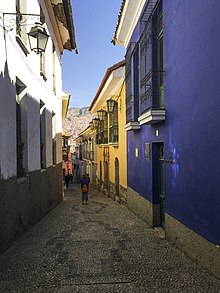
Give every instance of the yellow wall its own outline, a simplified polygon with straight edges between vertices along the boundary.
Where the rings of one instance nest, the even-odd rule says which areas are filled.
[[[119,160],[119,179],[120,185],[121,185],[126,188],[127,188],[127,148],[126,131],[124,127],[126,123],[126,118],[125,97],[125,82],[122,86],[123,88],[121,92],[121,87],[115,94],[117,97],[120,93],[120,96],[117,101],[118,103],[118,123],[119,127],[118,138],[119,136],[118,143],[118,148],[116,148],[110,145],[109,148],[110,161],[109,162],[109,177],[110,181],[114,183],[115,181],[115,158],[117,157]]]
[[[115,183],[115,158],[117,157],[119,161],[119,182],[123,187],[127,188],[127,148],[126,131],[124,127],[126,123],[125,92],[125,84],[123,84],[118,91],[114,93],[114,96],[118,96],[120,93],[120,96],[117,101],[118,103],[118,123],[119,127],[118,136],[119,138],[118,143],[118,147],[113,147],[112,145],[108,145],[96,146],[97,150],[97,155],[98,175],[99,180],[100,178],[100,160],[102,163],[102,181],[104,181],[104,172],[103,157],[104,147],[109,147],[109,180],[113,183]],[[103,108],[106,105],[102,105]]]
[[[100,176],[100,160],[102,163],[101,162],[102,167],[102,181],[104,181],[104,173],[103,158],[103,150],[104,148],[98,145],[96,145],[97,155],[97,164],[98,176],[99,180],[101,179]]]

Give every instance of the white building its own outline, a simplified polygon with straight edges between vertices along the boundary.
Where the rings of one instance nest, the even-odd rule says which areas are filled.
[[[70,0],[13,0],[0,2],[0,216],[0,252],[8,247],[18,234],[35,223],[46,214],[62,200],[62,86],[62,63],[61,56],[64,49],[77,51]],[[31,50],[27,34],[36,22],[41,22],[49,37],[45,52],[38,54]]]

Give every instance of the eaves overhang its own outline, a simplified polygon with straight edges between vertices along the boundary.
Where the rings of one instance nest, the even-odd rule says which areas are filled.
[[[70,94],[66,92],[62,92],[62,120],[64,120],[66,118],[68,110],[70,99],[71,95]]]
[[[75,50],[76,54],[78,51],[76,41],[75,30],[74,26],[72,9],[70,0],[50,0],[56,20],[57,25],[62,43],[63,49],[69,50],[70,51]]]
[[[111,96],[113,95],[117,88],[119,88],[122,84],[124,80],[125,76],[125,60],[122,61],[108,68],[104,77],[103,78],[98,90],[89,108],[89,111],[94,114],[95,113],[100,109],[102,104]]]
[[[78,135],[80,137],[81,135],[81,137],[87,133],[88,133],[90,126],[87,126],[86,128],[81,131]]]
[[[144,6],[146,2],[146,0],[123,0],[121,6],[115,31],[114,35],[112,39],[112,43],[115,45],[119,45],[123,46],[127,48],[130,39],[140,16]]]

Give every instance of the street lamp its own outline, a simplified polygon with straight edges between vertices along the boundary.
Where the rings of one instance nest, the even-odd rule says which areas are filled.
[[[111,98],[106,101],[109,114],[110,113],[112,113],[114,109],[115,101]]]
[[[94,118],[92,121],[95,128],[98,128],[99,122],[100,120],[98,118]]]
[[[45,52],[46,47],[49,36],[46,32],[45,28],[43,27],[41,23],[35,21],[35,25],[31,28],[29,33],[27,33],[30,45],[30,49],[36,53],[39,54],[43,52]],[[3,11],[3,24],[4,34],[13,30],[13,27],[18,26],[21,27],[29,25],[28,20],[30,19],[42,17],[38,14],[30,14],[17,12],[13,13],[8,12],[4,13]]]
[[[102,109],[101,109],[97,111],[97,114],[100,121],[103,121],[105,119],[106,111],[105,111]]]
[[[27,35],[29,40],[30,46],[31,51],[33,51],[37,54],[39,54],[43,52],[45,52],[46,47],[49,36],[49,34],[48,36],[44,27],[43,27],[41,23],[35,23],[35,26],[32,27],[30,31]]]

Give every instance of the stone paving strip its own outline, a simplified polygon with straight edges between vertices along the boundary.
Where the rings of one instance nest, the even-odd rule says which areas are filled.
[[[94,189],[90,190],[89,205],[81,205],[81,196],[79,184],[73,184],[65,193],[65,198],[63,203],[52,211],[34,227],[16,242],[13,246],[0,256],[0,292],[4,293],[11,292],[35,292],[68,293],[72,292],[87,293],[109,293],[122,292],[126,293],[167,292],[194,292],[198,293],[213,292],[220,292],[220,281],[199,267],[164,238],[159,236],[157,232],[129,211],[125,206],[121,205]]]

